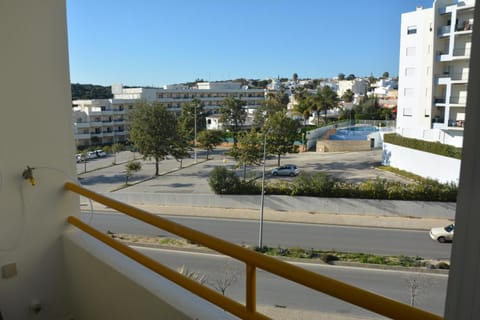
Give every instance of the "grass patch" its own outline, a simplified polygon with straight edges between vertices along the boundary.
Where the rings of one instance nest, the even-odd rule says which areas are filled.
[[[348,252],[326,251],[311,249],[293,248],[269,247],[265,246],[262,248],[254,248],[255,251],[272,256],[278,256],[303,259],[318,259],[326,263],[331,263],[337,261],[384,265],[392,266],[413,267],[426,267],[427,265],[426,261],[420,257],[413,257],[401,255],[399,256],[391,256],[377,255],[365,253],[350,253]],[[447,263],[440,263],[437,268],[447,268],[449,267]]]
[[[425,178],[407,171],[406,171],[396,168],[389,166],[378,166],[375,168],[379,169],[394,173],[395,174],[412,180],[417,181],[425,181]]]

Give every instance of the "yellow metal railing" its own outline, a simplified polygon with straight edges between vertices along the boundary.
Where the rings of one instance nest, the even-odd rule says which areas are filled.
[[[78,218],[70,216],[67,220],[77,227],[164,277],[233,314],[244,319],[269,319],[256,311],[256,267],[292,281],[387,317],[394,319],[412,319],[437,320],[442,318],[436,315],[365,290],[315,273],[271,257],[266,256],[215,237],[203,233],[118,201],[96,193],[76,184],[67,182],[65,188],[118,211],[174,234],[239,260],[246,264],[246,304],[244,305],[222,295],[217,292],[190,279],[177,272],[162,265],[150,258],[82,222]]]

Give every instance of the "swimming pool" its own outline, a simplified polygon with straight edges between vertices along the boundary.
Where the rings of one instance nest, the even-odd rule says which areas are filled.
[[[378,128],[371,126],[356,126],[352,127],[338,129],[336,131],[336,133],[329,136],[329,140],[367,140],[369,135],[374,132],[379,132]]]

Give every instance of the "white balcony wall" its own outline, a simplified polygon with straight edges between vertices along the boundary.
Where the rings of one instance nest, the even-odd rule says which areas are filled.
[[[71,105],[65,1],[53,0],[1,0],[0,5],[0,37],[2,44],[0,59],[0,84],[3,106],[0,121],[0,268],[15,265],[17,273],[0,274],[0,310],[2,319],[66,319],[71,313],[71,302],[69,298],[61,239],[67,215],[79,213],[79,201],[77,196],[62,191],[62,183],[75,177],[73,126]],[[34,168],[33,173],[37,183],[33,186],[22,178],[22,173],[27,165]],[[37,316],[28,308],[34,299],[39,301],[42,310]]]
[[[120,320],[143,319],[227,319],[235,319],[231,315],[201,299],[173,283],[165,279],[86,234],[73,229],[64,235],[64,250],[66,258],[66,266],[69,271],[70,294],[74,300],[73,308],[76,319],[111,319]]]

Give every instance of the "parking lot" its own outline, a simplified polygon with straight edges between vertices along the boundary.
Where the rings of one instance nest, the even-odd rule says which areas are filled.
[[[204,152],[199,151],[196,164],[193,158],[183,159],[182,164],[183,168],[179,169],[181,163],[172,158],[160,162],[160,177],[154,177],[155,165],[153,160],[141,159],[139,154],[134,154],[130,152],[121,152],[115,157],[111,155],[83,163],[77,163],[77,170],[80,183],[98,192],[109,192],[120,188],[125,182],[125,164],[134,158],[142,163],[142,169],[133,175],[129,180],[132,185],[121,191],[161,193],[198,193],[205,194],[212,193],[208,184],[208,178],[212,169],[217,166],[223,166],[236,171],[239,176],[243,178],[243,168],[237,168],[234,160],[224,154],[228,150],[219,148],[209,156],[210,160],[206,161]],[[335,177],[351,182],[358,182],[379,177],[391,180],[407,182],[410,181],[386,171],[374,168],[381,163],[381,149],[372,151],[331,153],[318,153],[312,152],[286,155],[281,157],[281,165],[288,164],[294,164],[302,171],[307,173],[324,172]],[[272,157],[266,161],[266,180],[275,179],[292,180],[292,177],[276,177],[271,175],[270,171],[277,166],[277,157]],[[262,166],[247,167],[247,178],[262,176]],[[114,161],[117,165],[112,165]]]

